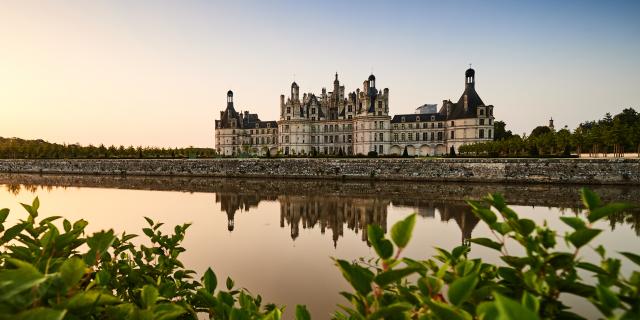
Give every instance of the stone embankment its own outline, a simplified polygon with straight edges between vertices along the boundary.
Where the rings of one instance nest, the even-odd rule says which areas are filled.
[[[617,184],[640,185],[640,160],[636,159],[465,159],[461,158],[447,159],[353,158],[346,159],[293,158],[289,159],[200,159],[196,160],[178,159],[114,159],[32,160],[0,160],[0,173],[78,174],[105,175],[156,176],[240,177],[257,178],[287,178],[383,180],[457,182],[546,183],[589,184]]]

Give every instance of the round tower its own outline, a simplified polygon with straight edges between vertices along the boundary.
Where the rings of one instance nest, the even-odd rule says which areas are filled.
[[[470,87],[470,88],[474,88],[475,82],[475,70],[471,68],[470,68],[465,71],[465,88]]]

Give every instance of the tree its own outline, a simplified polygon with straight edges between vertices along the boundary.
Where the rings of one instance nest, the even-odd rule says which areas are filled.
[[[403,157],[409,157],[408,150],[407,151],[407,146],[405,146],[402,156]]]
[[[503,121],[495,121],[494,124],[494,141],[502,140],[506,140],[512,137],[513,135],[512,131],[510,130],[506,131],[506,123]]]
[[[529,137],[535,137],[540,136],[547,133],[551,132],[551,130],[549,127],[545,126],[539,126],[535,128],[534,128],[531,133]]]
[[[449,156],[452,157],[456,157],[456,152],[454,146],[452,146],[450,147]]]

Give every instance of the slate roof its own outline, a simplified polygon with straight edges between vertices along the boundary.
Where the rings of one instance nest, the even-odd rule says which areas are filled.
[[[428,114],[404,114],[396,115],[391,119],[391,123],[402,123],[402,117],[406,118],[405,119],[404,123],[421,122],[428,122],[432,121],[431,118],[432,116],[436,117],[434,121],[443,121],[447,120],[445,115],[440,113],[430,113]]]

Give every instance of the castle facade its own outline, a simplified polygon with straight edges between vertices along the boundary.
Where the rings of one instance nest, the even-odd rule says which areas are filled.
[[[233,102],[233,91],[227,92],[227,108],[220,113],[220,120],[215,120],[215,139],[217,152],[221,155],[230,156],[246,154],[263,156],[267,154],[300,155],[366,155],[373,151],[380,155],[401,155],[406,148],[408,155],[427,156],[447,154],[452,147],[456,151],[460,145],[493,140],[494,129],[493,105],[485,105],[475,90],[475,71],[469,68],[465,73],[465,89],[458,101],[444,100],[438,112],[428,113],[402,114],[391,117],[389,113],[389,88],[377,89],[374,74],[365,80],[361,88],[347,94],[336,73],[331,93],[323,88],[321,94],[305,93],[300,96],[298,83],[292,82],[290,96],[280,95],[280,119],[276,121],[261,121],[257,114],[236,111]]]

